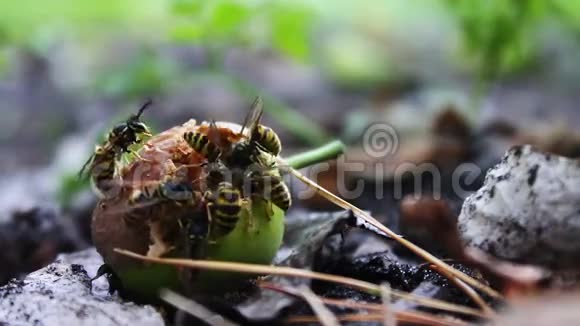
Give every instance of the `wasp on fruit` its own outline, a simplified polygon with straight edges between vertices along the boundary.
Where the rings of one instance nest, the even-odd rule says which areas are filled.
[[[130,147],[141,142],[144,137],[152,137],[151,133],[147,125],[140,120],[143,113],[153,102],[149,100],[142,105],[137,113],[132,115],[125,121],[114,127],[109,133],[106,140],[100,145],[96,149],[80,170],[79,176],[83,176],[87,171],[101,196],[106,197],[115,185],[115,176],[118,175],[119,163],[123,154],[131,152]]]
[[[234,145],[227,161],[230,166],[244,169],[253,163],[258,163],[264,155],[278,156],[281,150],[281,143],[277,134],[270,128],[260,124],[263,111],[263,100],[258,96],[253,103],[241,129],[240,134],[243,134],[246,129],[249,136],[249,140],[239,142]]]
[[[118,180],[123,186],[117,197],[103,197],[95,210],[92,222],[92,234],[96,247],[124,282],[128,276],[144,269],[120,258],[114,248],[132,249],[152,257],[166,256],[224,260],[244,260],[255,263],[269,263],[281,244],[284,226],[284,215],[291,203],[290,194],[280,174],[277,157],[282,149],[278,135],[271,129],[261,124],[263,102],[258,97],[250,109],[243,125],[227,122],[197,122],[192,120],[151,137],[135,154],[136,159],[118,169],[122,153],[129,151],[132,144],[139,142],[148,129],[141,131],[133,125],[139,120],[144,109],[111,132],[107,141],[97,149],[108,154],[108,174],[100,173],[103,180]],[[203,281],[208,274],[201,271],[191,278],[167,274],[159,283],[190,282],[198,287],[212,283]],[[86,164],[91,175],[95,176],[97,157]]]
[[[184,138],[188,144],[193,150],[207,158],[208,162],[215,162],[221,154],[221,150],[217,147],[219,146],[210,140],[210,136],[205,134],[198,131],[189,131],[184,134]],[[214,131],[217,127],[213,121],[210,125],[210,131]]]
[[[199,201],[200,197],[192,188],[191,183],[179,182],[175,180],[166,180],[168,181],[161,182],[151,190],[150,187],[144,187],[142,191],[137,191],[129,200],[129,204],[137,206],[135,205],[150,203],[151,205],[157,202],[164,201],[172,201],[180,205],[189,205],[194,206]]]
[[[206,204],[210,223],[211,234],[217,237],[226,235],[232,231],[236,226],[239,220],[244,204],[244,200],[240,191],[234,188],[232,184],[228,182],[221,182],[215,191],[208,191],[205,196],[208,203]]]
[[[289,190],[283,179],[277,170],[263,169],[259,171],[253,171],[248,174],[251,186],[251,196],[265,199],[276,205],[284,211],[287,211],[291,205],[291,195]]]

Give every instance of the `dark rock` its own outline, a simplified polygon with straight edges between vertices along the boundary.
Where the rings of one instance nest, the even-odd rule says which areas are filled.
[[[331,269],[324,272],[341,275],[379,284],[388,283],[392,289],[408,292],[422,291],[422,296],[434,298],[469,306],[473,306],[473,302],[459,289],[438,273],[428,268],[428,264],[418,265],[404,263],[397,257],[388,251],[383,253],[377,253],[359,257],[351,261],[343,261],[337,264]],[[380,298],[339,286],[315,282],[317,292],[324,296],[336,298],[358,298],[362,300],[380,302]],[[473,277],[480,278],[478,273],[460,264],[454,262],[453,267]],[[353,296],[353,291],[358,294]],[[427,287],[430,291],[424,291]]]
[[[0,245],[3,249],[0,253],[0,262],[3,267],[0,271],[0,284],[4,284],[10,279],[24,273],[32,271],[42,267],[53,261],[58,253],[74,251],[82,247],[82,242],[78,239],[76,231],[69,221],[62,217],[57,209],[49,205],[41,205],[27,210],[14,212],[7,222],[0,224]]]

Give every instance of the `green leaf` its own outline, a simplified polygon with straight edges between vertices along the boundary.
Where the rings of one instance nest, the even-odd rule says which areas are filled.
[[[188,22],[177,25],[173,27],[170,33],[173,40],[179,42],[195,42],[203,39],[206,33],[204,26],[192,22]]]
[[[309,43],[310,29],[312,19],[312,15],[310,11],[304,9],[298,8],[285,7],[275,11],[272,15],[272,39],[274,46],[292,57],[301,61],[306,61],[309,57],[311,52]]]
[[[173,0],[171,8],[172,12],[179,15],[188,16],[192,16],[199,15],[204,7],[204,3],[199,0]]]
[[[240,26],[250,15],[250,9],[236,1],[218,1],[211,10],[208,26],[212,33],[224,37],[231,38],[232,34],[236,34]]]
[[[57,198],[62,207],[69,207],[72,202],[73,198],[79,193],[89,188],[90,187],[90,183],[88,178],[79,178],[78,173],[72,173],[61,176],[59,188],[57,194]]]

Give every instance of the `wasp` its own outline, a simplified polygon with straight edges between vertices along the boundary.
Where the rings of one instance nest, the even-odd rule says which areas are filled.
[[[261,198],[268,200],[286,212],[291,205],[291,194],[280,173],[275,158],[271,157],[266,154],[260,155],[261,163],[252,165],[246,173],[246,177],[249,181],[250,189],[250,196]]]
[[[140,120],[143,113],[153,102],[149,100],[141,106],[137,113],[132,115],[125,121],[115,126],[108,134],[106,139],[101,145],[97,146],[95,151],[80,170],[79,175],[81,178],[87,170],[98,191],[105,198],[115,185],[114,180],[118,168],[118,164],[123,154],[131,152],[130,147],[141,142],[143,138],[152,136],[148,126]]]
[[[254,128],[251,136],[251,140],[258,144],[272,155],[277,156],[280,154],[282,148],[280,139],[276,133],[269,127],[259,124]]]
[[[263,112],[263,102],[261,97],[257,97],[251,106],[250,110],[246,117],[239,134],[243,135],[245,130],[248,129],[249,140],[240,142],[235,144],[228,159],[228,165],[243,168],[245,168],[252,164],[257,162],[262,154],[266,153],[275,157],[281,152],[281,142],[277,134],[270,128],[260,124],[261,119]]]
[[[263,100],[258,96],[254,101],[244,123],[241,133],[247,128],[249,129],[250,139],[250,144],[256,144],[260,146],[272,155],[277,156],[281,153],[282,147],[279,136],[270,128],[261,124],[260,124],[263,111]]]
[[[229,182],[224,181],[220,183],[215,191],[210,191],[206,192],[207,205],[206,206],[210,223],[211,233],[214,238],[227,235],[233,230],[234,230],[239,220],[246,201],[242,196],[241,192],[237,189]]]
[[[182,136],[188,144],[193,150],[207,158],[208,162],[214,162],[220,157],[221,153],[220,149],[216,143],[211,141],[209,136],[205,134],[198,131],[191,131],[186,133]],[[213,130],[217,129],[215,122],[212,122],[209,128]]]
[[[276,158],[279,154],[281,150],[281,143],[277,134],[270,128],[260,124],[261,118],[263,111],[263,100],[258,96],[251,107],[240,132],[242,135],[247,127],[250,136],[249,140],[237,143],[232,150],[232,153],[229,159],[229,165],[247,170],[245,176],[250,180],[250,196],[256,198],[263,198],[269,200],[274,204],[285,211],[288,210],[291,204],[291,194],[280,174]]]
[[[152,204],[161,201],[171,201],[183,206],[186,204],[194,206],[199,201],[200,197],[193,189],[191,183],[179,182],[175,180],[167,180],[169,181],[160,182],[155,188],[151,189],[149,187],[145,187],[140,191],[136,192],[129,200],[129,204],[136,207],[145,204]]]
[[[251,195],[257,197],[265,199],[270,201],[281,209],[287,211],[291,205],[291,195],[289,190],[282,177],[277,173],[270,173],[265,171],[261,173],[251,173],[249,177],[251,181]]]

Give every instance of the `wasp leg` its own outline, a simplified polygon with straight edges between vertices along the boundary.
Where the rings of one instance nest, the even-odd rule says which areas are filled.
[[[131,155],[132,155],[137,159],[141,161],[149,163],[153,163],[155,161],[151,159],[147,159],[143,157],[136,151],[131,151]]]
[[[215,240],[215,236],[213,232],[212,231],[212,217],[211,210],[212,212],[213,203],[209,202],[206,205],[206,209],[208,224],[208,230],[209,228],[208,234],[209,232],[208,239],[208,243],[210,244],[214,244],[218,242]],[[207,192],[206,195],[207,197]]]
[[[265,208],[264,208],[266,216],[267,216],[269,222],[271,219],[271,218],[274,214],[273,204],[271,200],[267,200],[266,203]]]
[[[247,198],[243,199],[243,209],[247,209],[247,215],[248,219],[247,220],[247,224],[248,230],[252,231],[255,229],[256,225],[252,207],[252,200],[251,200]]]
[[[123,293],[123,286],[121,280],[110,266],[106,264],[102,264],[99,268],[95,277],[94,277],[89,281],[93,282],[104,275],[106,276],[109,286],[108,293],[111,295],[117,292],[121,294]]]
[[[180,205],[193,205],[197,204],[198,197],[195,192],[192,188],[191,184],[182,182],[177,182],[170,180],[160,184],[156,192],[161,197],[165,199],[173,201]]]

